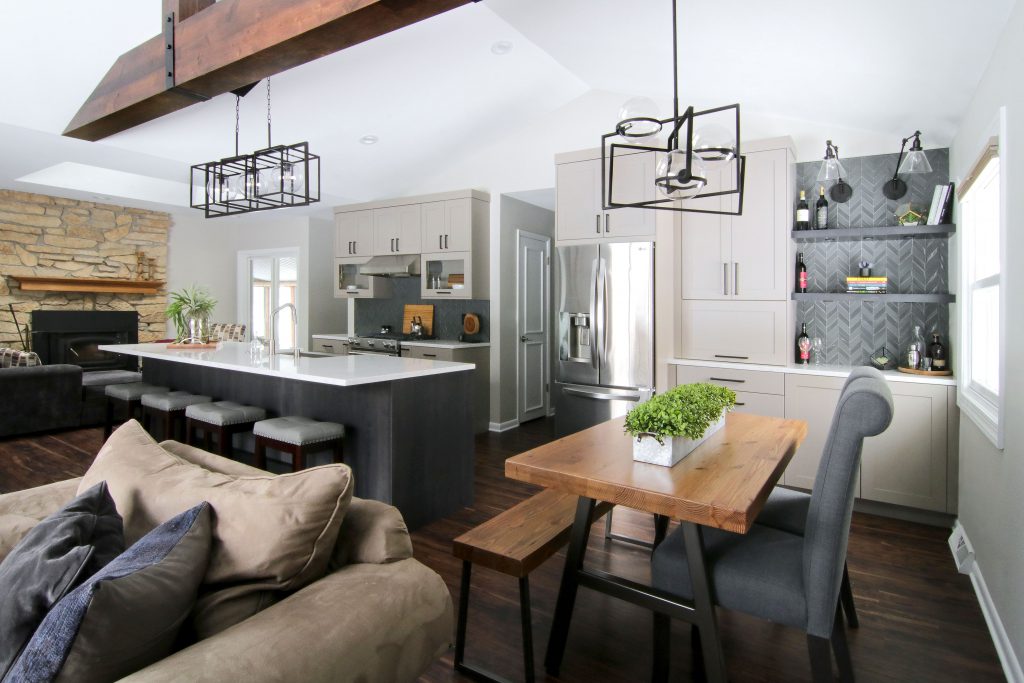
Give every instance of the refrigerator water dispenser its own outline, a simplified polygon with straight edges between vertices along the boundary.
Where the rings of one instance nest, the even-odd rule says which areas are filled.
[[[560,360],[571,362],[592,363],[591,341],[592,337],[590,315],[585,313],[572,313],[562,311],[560,315],[561,338],[560,343]]]

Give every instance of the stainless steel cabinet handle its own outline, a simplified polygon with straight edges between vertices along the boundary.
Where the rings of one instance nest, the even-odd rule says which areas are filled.
[[[595,217],[595,232],[598,234],[602,233],[601,232],[601,218],[600,214],[596,214]]]
[[[728,378],[712,377],[708,378],[712,381],[730,382],[735,383],[745,383],[745,380],[732,379]]]
[[[323,344],[322,345],[322,346],[324,349],[333,351],[333,345]]]
[[[442,237],[443,236],[439,235],[439,250],[443,248],[442,243]]]
[[[610,217],[608,213],[604,213],[605,221],[605,233],[609,233],[610,231]]]
[[[728,296],[729,293],[728,288],[728,264],[725,262],[723,262],[723,295]]]
[[[747,404],[743,402],[737,402],[733,405],[738,406],[744,406]]]
[[[396,250],[396,252],[400,250],[400,238],[395,238]]]
[[[738,262],[733,262],[733,291],[734,295],[739,296],[738,285]]]
[[[637,401],[641,400],[640,393],[630,394],[610,394],[588,391],[567,387],[563,390],[567,394],[574,395],[601,400],[606,400],[610,401],[614,400]]]
[[[714,354],[714,357],[718,358],[735,359],[747,360],[750,357],[746,356],[730,355]]]
[[[426,358],[433,358],[437,357],[437,354],[429,353],[422,353],[422,356]]]
[[[433,294],[442,294],[449,295],[453,293],[451,291],[443,290],[437,289],[439,290],[434,290]]]
[[[446,233],[444,236],[444,247],[447,251],[448,247],[448,236]]]

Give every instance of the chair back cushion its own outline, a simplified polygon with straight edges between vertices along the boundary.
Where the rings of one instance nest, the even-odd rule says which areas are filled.
[[[210,330],[210,334],[213,339],[220,341],[245,341],[246,324],[218,323],[212,323]]]
[[[894,411],[891,393],[882,374],[872,368],[858,369],[858,376],[849,380],[841,393],[832,421],[814,483],[805,530],[803,572],[807,598],[808,619],[807,633],[826,638],[831,634],[845,559],[854,499],[854,494],[864,438],[880,434],[889,426]]]
[[[32,367],[42,365],[40,358],[35,352],[29,351],[25,351],[7,347],[0,347],[0,368],[23,367]]]

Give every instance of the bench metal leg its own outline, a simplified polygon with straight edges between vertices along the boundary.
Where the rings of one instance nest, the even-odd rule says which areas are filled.
[[[531,606],[530,599],[528,577],[521,577],[519,581],[520,599],[525,677],[527,683],[534,683],[534,666],[532,632]]]
[[[596,503],[595,499],[580,497],[578,501],[575,518],[571,534],[571,538],[558,596],[545,659],[545,668],[548,674],[557,677],[560,670],[579,584],[579,573],[583,566],[586,548]]]

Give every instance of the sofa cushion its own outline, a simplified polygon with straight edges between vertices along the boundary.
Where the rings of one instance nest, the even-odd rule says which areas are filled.
[[[353,489],[351,471],[346,465],[326,465],[291,474],[239,476],[213,471],[173,455],[155,442],[136,421],[130,420],[111,435],[84,476],[80,488],[105,479],[125,521],[125,541],[131,544],[163,520],[204,500],[210,502],[213,513],[213,549],[205,584],[253,582],[264,588],[297,589],[324,575]]]
[[[42,520],[60,509],[76,496],[80,478],[76,478],[29,489],[7,493],[0,495],[0,562],[4,559],[21,539]]]
[[[7,347],[0,347],[0,368],[23,367],[31,367],[43,365],[37,353],[29,351],[25,351]]]
[[[122,522],[104,482],[90,488],[55,513],[33,526],[0,565],[0,622],[0,674],[6,672],[49,611],[56,603],[119,555],[124,549]]]
[[[10,672],[12,680],[95,682],[113,681],[162,659],[172,652],[179,627],[190,612],[210,555],[211,525],[209,504],[202,503],[160,525],[58,603],[46,617]]]

